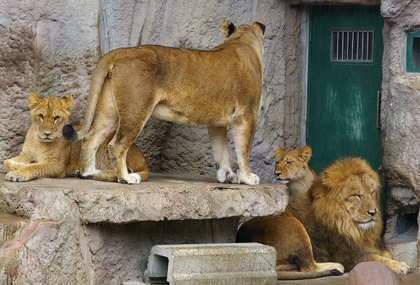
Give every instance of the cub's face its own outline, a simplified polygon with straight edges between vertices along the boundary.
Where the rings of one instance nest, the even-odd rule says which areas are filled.
[[[51,142],[62,136],[62,129],[66,123],[67,125],[70,114],[70,109],[72,106],[72,97],[69,93],[64,99],[58,99],[54,97],[50,97],[45,99],[41,99],[34,93],[30,93],[28,100],[31,112],[32,122],[35,127],[39,139],[44,142]]]
[[[374,228],[378,218],[380,219],[379,206],[379,185],[373,180],[368,175],[355,178],[354,176],[345,188],[346,196],[344,202],[347,211],[351,216],[356,224],[364,230],[366,231],[372,228]]]
[[[282,184],[287,184],[292,181],[298,180],[304,176],[306,171],[308,167],[308,162],[310,158],[312,153],[310,147],[306,146],[299,151],[295,150],[285,150],[279,146],[276,151],[276,161],[275,170],[274,174],[276,179]]]

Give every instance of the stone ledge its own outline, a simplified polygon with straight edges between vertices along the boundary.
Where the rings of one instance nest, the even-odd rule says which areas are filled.
[[[127,223],[145,221],[176,220],[196,220],[275,215],[283,213],[287,204],[287,187],[276,184],[263,184],[255,186],[216,183],[213,179],[195,176],[167,175],[152,174],[148,182],[143,182],[139,185],[128,185],[70,178],[60,179],[40,179],[22,183],[5,181],[4,176],[0,177],[0,211],[21,217],[40,220],[61,220],[65,219],[78,220],[83,223]]]

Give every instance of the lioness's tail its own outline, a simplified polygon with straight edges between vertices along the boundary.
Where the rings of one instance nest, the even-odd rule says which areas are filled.
[[[63,135],[67,140],[72,141],[77,141],[82,139],[85,137],[89,130],[93,120],[98,99],[102,89],[103,84],[110,70],[111,66],[111,61],[113,57],[109,52],[100,60],[97,66],[93,75],[89,93],[88,101],[85,113],[83,124],[78,132],[75,131],[72,125],[69,124],[64,126],[63,131]]]

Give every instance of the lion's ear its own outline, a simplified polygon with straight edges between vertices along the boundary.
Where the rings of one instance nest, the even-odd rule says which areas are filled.
[[[221,28],[224,32],[225,36],[225,40],[232,34],[233,34],[236,28],[235,25],[227,20],[226,20],[222,23]]]
[[[262,32],[262,35],[264,35],[266,29],[266,25],[264,21],[262,20],[256,20],[258,21],[254,21],[251,25],[252,27],[256,27],[258,29]]]
[[[298,156],[302,158],[303,161],[308,162],[310,160],[312,153],[312,151],[310,147],[308,146],[303,147],[300,151],[299,150]]]
[[[73,95],[69,94],[67,96],[61,99],[60,100],[61,103],[63,108],[67,110],[69,110],[73,107],[73,103],[72,96]]]
[[[43,100],[39,98],[37,94],[33,93],[31,93],[30,95],[29,93],[28,100],[28,104],[30,109],[32,110],[38,106],[39,106],[39,105],[42,101]]]
[[[279,156],[280,155],[285,151],[284,148],[283,148],[280,146],[278,146],[276,150],[276,156]]]

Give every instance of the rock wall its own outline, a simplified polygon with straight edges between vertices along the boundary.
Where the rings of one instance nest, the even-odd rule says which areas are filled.
[[[251,156],[251,170],[261,176],[262,181],[273,181],[273,162],[275,146],[297,147],[301,146],[302,95],[301,88],[300,14],[285,2],[272,0],[248,1],[233,0],[225,1],[212,0],[206,1],[169,0],[165,1],[133,0],[118,2],[108,0],[54,1],[5,1],[0,2],[0,45],[1,49],[0,88],[3,98],[0,107],[0,161],[16,155],[20,151],[30,120],[26,99],[29,92],[37,92],[41,96],[63,96],[71,92],[75,97],[75,106],[72,118],[72,123],[81,123],[92,73],[101,55],[115,48],[148,44],[158,44],[184,48],[209,49],[223,42],[223,36],[219,26],[226,18],[237,25],[248,24],[257,19],[264,19],[267,24],[265,40],[263,102]],[[142,149],[153,172],[199,174],[214,177],[215,173],[213,159],[206,128],[176,125],[151,118],[136,143]],[[231,155],[235,159],[234,149],[231,142]],[[287,80],[291,84],[288,90],[284,84]],[[289,20],[297,25],[285,25]]]
[[[410,237],[403,235],[396,230],[398,223],[403,226],[403,221],[408,220],[418,230],[418,223],[415,216],[418,215],[418,202],[420,198],[420,149],[419,145],[420,137],[420,95],[419,86],[420,78],[418,73],[407,73],[405,63],[407,32],[420,30],[420,2],[409,0],[382,0],[381,13],[385,20],[384,35],[383,77],[382,90],[382,112],[381,119],[382,135],[384,187],[389,198],[387,202],[387,211],[388,217],[386,238],[388,242],[393,243],[397,237],[416,242],[417,234],[407,227],[406,233],[413,233]],[[395,198],[398,192],[400,196],[405,193],[410,193],[414,194],[412,199]],[[415,245],[411,247],[410,252],[415,252]],[[412,218],[405,218],[414,216],[414,223]],[[418,249],[420,244],[417,240]],[[402,247],[402,251],[407,250]]]
[[[69,93],[73,94],[75,100],[74,119],[82,117],[92,73],[100,56],[97,22],[99,17],[99,2],[90,0],[72,1],[44,1],[0,1],[0,91],[1,95],[0,106],[0,161],[17,155],[20,151],[27,130],[30,124],[30,118],[27,100],[29,93],[33,92],[37,93],[43,97],[56,96],[62,97]]]

